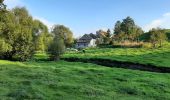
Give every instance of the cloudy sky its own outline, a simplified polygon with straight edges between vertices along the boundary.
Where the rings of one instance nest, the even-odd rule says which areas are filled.
[[[53,26],[55,24],[63,24],[70,28],[74,33],[75,36],[79,36],[85,33],[95,32],[96,30],[101,29],[106,29],[108,28],[113,29],[114,25],[117,20],[121,20],[126,17],[130,16],[135,20],[136,24],[140,26],[146,31],[147,31],[152,28],[157,27],[166,28],[170,28],[170,0],[5,0],[5,4],[7,5],[8,9],[11,9],[16,6],[25,6],[29,11],[32,16],[36,19],[38,19],[45,23],[49,28]]]

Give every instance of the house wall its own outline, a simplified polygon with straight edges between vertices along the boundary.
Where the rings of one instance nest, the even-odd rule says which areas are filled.
[[[84,43],[77,43],[76,46],[76,48],[84,48],[88,47],[88,44]]]
[[[92,39],[89,44],[88,47],[95,47],[96,45],[96,39]]]
[[[96,46],[96,39],[93,39],[89,42],[91,43],[78,43],[76,44],[76,48],[81,48],[94,47]]]

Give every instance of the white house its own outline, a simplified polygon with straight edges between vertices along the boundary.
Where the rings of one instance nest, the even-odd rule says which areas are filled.
[[[78,40],[76,44],[76,48],[81,48],[94,47],[96,46],[96,38],[91,36],[90,34],[86,34],[84,35]]]

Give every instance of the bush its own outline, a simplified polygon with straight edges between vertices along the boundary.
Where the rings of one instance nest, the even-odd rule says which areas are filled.
[[[59,37],[55,37],[49,48],[49,51],[48,49],[50,56],[50,60],[52,60],[56,61],[60,60],[60,56],[65,52],[65,49],[64,40]]]
[[[152,44],[150,43],[144,43],[142,47],[145,48],[152,48]]]
[[[0,58],[5,58],[3,57],[5,52],[11,51],[12,49],[11,45],[10,45],[7,43],[6,43],[4,39],[0,39]]]

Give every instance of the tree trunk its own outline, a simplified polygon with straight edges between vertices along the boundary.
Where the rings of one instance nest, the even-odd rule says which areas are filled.
[[[56,56],[54,59],[54,61],[59,61],[60,60],[60,56]]]
[[[162,47],[162,40],[160,40],[160,47]]]

